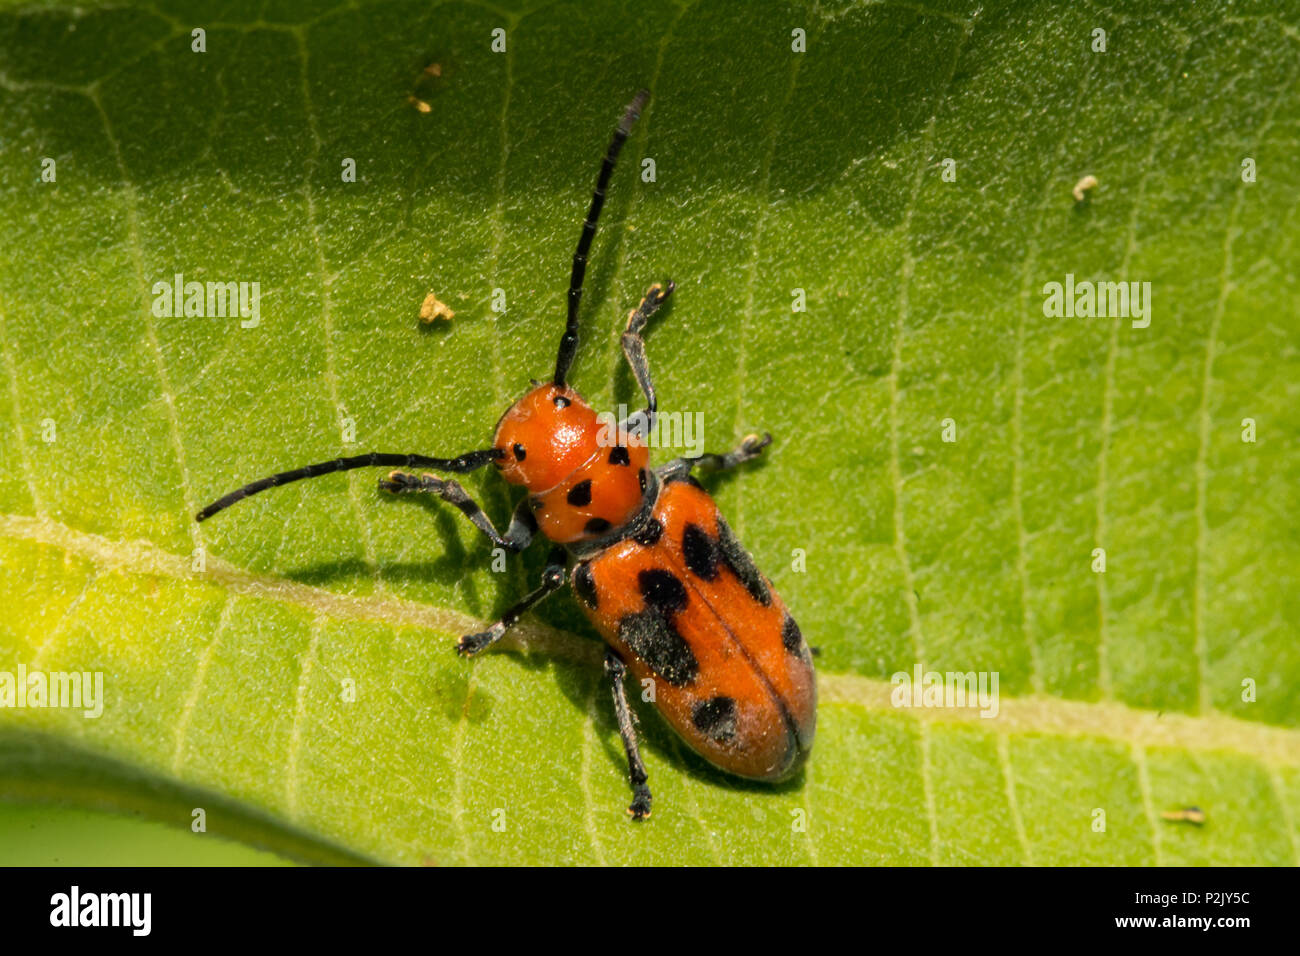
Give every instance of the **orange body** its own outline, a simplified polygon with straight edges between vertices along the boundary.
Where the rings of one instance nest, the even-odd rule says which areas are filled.
[[[574,589],[589,618],[639,682],[653,681],[655,706],[690,747],[717,767],[742,777],[773,781],[795,774],[810,751],[815,731],[816,688],[810,650],[784,605],[734,537],[709,494],[690,478],[660,483],[647,469],[647,450],[634,435],[603,429],[590,407],[571,389],[545,385],[537,387],[508,411],[499,424],[494,445],[506,454],[496,463],[507,480],[528,487],[539,527],[550,539],[570,546],[625,529],[627,534],[576,564],[572,577]]]

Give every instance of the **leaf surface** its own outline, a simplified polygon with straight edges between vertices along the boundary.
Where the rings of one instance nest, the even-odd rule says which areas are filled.
[[[1300,604],[1296,198],[1300,193],[1300,19],[1293,5],[870,3],[746,7],[705,0],[688,4],[242,4],[200,17],[180,3],[0,8],[0,449],[0,670],[102,671],[104,716],[52,709],[0,710],[0,795],[140,810],[185,827],[199,794],[211,795],[209,829],[305,859],[437,863],[1296,863],[1300,858]],[[818,741],[806,775],[781,789],[734,782],[689,755],[648,708],[641,713],[656,814],[642,827],[627,823],[625,772],[593,634],[567,593],[538,609],[505,652],[460,661],[451,644],[536,584],[542,548],[493,574],[491,548],[451,507],[380,496],[368,471],[275,489],[197,526],[196,509],[245,481],[286,468],[372,449],[446,456],[485,446],[504,407],[553,366],[572,251],[600,157],[620,108],[641,84],[655,92],[618,169],[591,262],[574,383],[601,409],[640,399],[617,344],[626,314],[651,282],[673,277],[678,292],[647,338],[662,409],[702,417],[705,448],[722,452],[755,430],[776,436],[762,464],[710,482],[722,509],[822,652]],[[892,706],[890,676],[924,669],[998,672],[1000,715]],[[260,320],[154,315],[154,285],[180,273],[188,280],[260,282]],[[1044,284],[1075,280],[1150,282],[1151,322],[1045,315]],[[492,474],[464,481],[502,527],[514,500]],[[1210,817],[1203,828],[1165,823],[1164,810],[1196,804]],[[431,291],[457,315],[421,328],[416,315]],[[1087,174],[1100,182],[1080,204],[1070,191]]]

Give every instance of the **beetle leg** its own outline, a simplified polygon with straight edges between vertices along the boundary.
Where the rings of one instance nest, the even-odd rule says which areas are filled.
[[[565,584],[567,555],[562,547],[554,547],[548,556],[547,565],[543,571],[541,585],[507,610],[501,619],[484,631],[462,637],[457,644],[457,652],[464,656],[473,656],[497,641],[512,627],[527,610]]]
[[[675,284],[669,279],[663,287],[657,283],[651,286],[636,309],[629,314],[627,327],[621,338],[622,348],[639,386],[647,398],[647,406],[642,415],[644,426],[648,431],[652,426],[657,410],[657,399],[648,365],[642,333],[649,319],[667,299],[675,289]]]
[[[689,476],[691,470],[697,467],[712,471],[724,471],[756,458],[772,441],[770,433],[765,433],[761,439],[756,435],[747,436],[738,448],[724,455],[716,454],[704,454],[697,457],[674,459],[656,471],[665,482],[683,479]]]
[[[535,518],[524,500],[516,508],[504,537],[500,534],[482,509],[454,479],[444,480],[431,474],[415,475],[395,470],[379,481],[379,487],[395,494],[425,492],[435,494],[454,505],[495,544],[510,551],[519,552],[529,545],[538,528]]]
[[[634,820],[643,820],[651,815],[651,793],[647,784],[647,773],[639,753],[636,732],[624,685],[626,665],[612,648],[607,648],[604,669],[610,680],[617,722],[628,760],[630,782],[633,792],[633,800],[627,811]]]

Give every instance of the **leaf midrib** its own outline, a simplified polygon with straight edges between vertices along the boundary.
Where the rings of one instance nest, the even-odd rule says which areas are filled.
[[[890,701],[896,685],[887,680],[820,671],[819,689],[822,699],[871,711],[902,712],[926,725],[955,724],[986,728],[1001,735],[1042,734],[1109,740],[1142,749],[1161,747],[1197,752],[1228,752],[1250,757],[1267,767],[1300,766],[1300,730],[1255,722],[1215,712],[1198,715],[1150,711],[1111,700],[1083,701],[1036,695],[1000,698],[997,718],[983,719],[977,707],[897,708]],[[75,529],[48,518],[0,514],[0,537],[56,548],[100,567],[175,580],[202,581],[225,589],[233,595],[271,600],[332,618],[371,621],[454,634],[483,629],[486,622],[454,609],[392,596],[346,595],[271,574],[250,571],[208,555],[204,572],[190,571],[191,556],[172,553],[144,540],[120,541]],[[502,645],[507,649],[560,657],[597,667],[601,654],[596,642],[527,619],[515,627]]]

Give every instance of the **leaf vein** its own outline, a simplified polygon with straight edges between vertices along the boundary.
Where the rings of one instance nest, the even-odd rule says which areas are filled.
[[[316,209],[312,183],[322,145],[315,108],[310,89],[309,70],[309,53],[301,27],[291,31],[297,45],[302,98],[312,138],[312,152],[304,167],[304,176],[301,191],[305,202],[308,231],[312,239],[321,290],[321,317],[326,358],[325,377],[329,401],[336,415],[335,426],[341,439],[344,421],[348,417],[342,401],[339,379],[337,374],[332,317],[332,280],[325,254]],[[351,472],[345,476],[351,510],[361,536],[364,557],[379,587],[383,587],[369,524],[364,515],[356,487],[357,474]]]
[[[1109,454],[1112,428],[1119,327],[1121,320],[1118,316],[1112,319],[1108,343],[1103,387],[1102,414],[1096,500],[1095,547],[1105,548],[1109,529],[1106,511],[1109,476]],[[1172,95],[1191,44],[1187,38],[1179,34],[1181,40],[1179,58],[1172,71],[1162,97],[1160,112],[1149,141],[1148,149],[1135,192],[1135,198],[1128,224],[1126,246],[1120,269],[1121,280],[1126,276],[1136,247],[1137,224],[1157,150],[1166,129]],[[1107,625],[1110,609],[1109,596],[1105,573],[1096,573],[1098,628],[1097,654],[1098,662],[1098,685],[1103,698],[1112,694],[1108,649]],[[1198,675],[1198,685],[1203,683]]]
[[[178,415],[175,407],[174,392],[170,384],[153,316],[148,282],[145,275],[143,248],[139,227],[138,192],[126,166],[120,144],[96,87],[85,93],[96,109],[122,180],[126,198],[129,246],[137,284],[139,288],[145,321],[146,335],[167,416],[169,433],[178,471],[185,510],[182,520],[195,547],[202,547],[203,539],[197,523],[191,520],[196,508],[191,490]]]
[[[1196,521],[1194,586],[1193,591],[1193,651],[1197,668],[1198,705],[1201,713],[1209,713],[1213,707],[1207,677],[1208,664],[1204,622],[1206,585],[1205,568],[1208,557],[1208,540],[1210,532],[1206,512],[1206,493],[1208,482],[1208,459],[1211,427],[1209,401],[1216,345],[1228,298],[1233,288],[1231,277],[1233,268],[1232,245],[1238,231],[1238,222],[1247,190],[1246,183],[1239,181],[1236,186],[1236,195],[1225,229],[1223,247],[1223,264],[1218,283],[1219,290],[1207,337],[1198,413],[1198,448],[1195,466],[1196,486],[1195,509]],[[1299,70],[1293,70],[1288,81],[1280,87],[1256,136],[1255,154],[1273,124],[1278,106],[1285,95],[1293,90]]]

